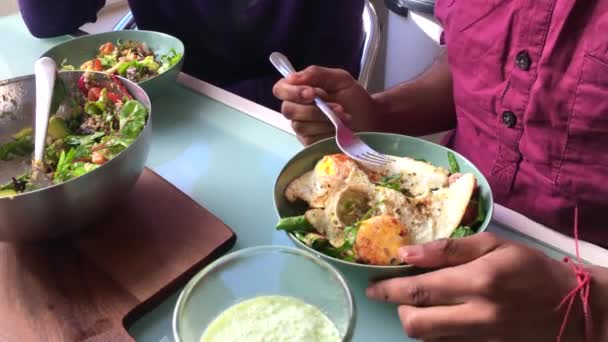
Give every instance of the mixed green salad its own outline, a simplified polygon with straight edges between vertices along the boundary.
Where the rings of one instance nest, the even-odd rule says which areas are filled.
[[[182,53],[178,53],[172,48],[167,55],[156,55],[146,44],[141,42],[128,40],[124,41],[119,40],[116,44],[109,42],[101,45],[98,50],[96,57],[82,64],[78,70],[87,71],[101,71],[122,76],[134,82],[141,82],[163,73],[179,62],[182,57]],[[61,66],[63,70],[77,70],[74,65],[67,64],[65,59]]]
[[[66,105],[70,107],[67,115],[52,115],[49,121],[44,160],[44,171],[55,185],[85,174],[99,167],[116,156],[133,142],[143,130],[148,117],[148,111],[142,103],[134,99],[116,76],[112,77],[112,82],[101,83],[85,72],[78,82],[78,91],[67,97]],[[32,127],[26,127],[12,136],[12,140],[0,145],[0,159],[5,162],[20,158],[26,160],[30,157],[34,148]],[[35,189],[32,183],[30,171],[20,175],[16,175],[6,184],[0,185],[0,197],[12,196]]]

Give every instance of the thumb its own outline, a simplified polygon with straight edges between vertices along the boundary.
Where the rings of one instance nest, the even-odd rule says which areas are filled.
[[[419,245],[404,246],[399,249],[399,255],[403,262],[420,267],[433,268],[455,266],[467,263],[479,258],[500,247],[504,242],[493,234],[483,232],[465,238],[449,239],[443,239]]]
[[[341,69],[337,69],[314,66],[310,66],[305,69],[287,76],[286,81],[294,85],[307,85],[316,88],[320,88],[328,92],[334,92],[351,87],[357,81],[346,71]]]

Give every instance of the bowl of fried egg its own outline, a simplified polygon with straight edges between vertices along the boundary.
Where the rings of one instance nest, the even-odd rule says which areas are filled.
[[[274,200],[279,220],[275,229],[285,231],[297,247],[304,249],[332,262],[342,270],[365,272],[371,280],[414,274],[424,271],[401,262],[397,250],[404,245],[421,244],[440,239],[465,237],[485,230],[491,219],[493,211],[493,196],[487,180],[473,164],[461,155],[445,147],[419,138],[389,133],[358,133],[359,137],[378,152],[392,157],[392,162],[380,167],[359,163],[349,158],[340,151],[333,138],[322,140],[301,150],[284,166],[275,183]]]

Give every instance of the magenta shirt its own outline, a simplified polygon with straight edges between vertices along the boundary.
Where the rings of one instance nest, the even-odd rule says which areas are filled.
[[[456,131],[447,144],[474,162],[489,180],[497,202],[561,232],[572,235],[575,203],[579,206],[579,229],[582,239],[608,247],[608,89],[608,0],[586,1],[533,0],[528,1],[488,0],[437,0],[436,15],[443,26],[449,61],[453,75],[455,99],[458,121]]]

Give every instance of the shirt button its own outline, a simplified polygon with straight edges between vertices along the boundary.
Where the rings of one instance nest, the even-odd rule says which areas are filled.
[[[516,117],[514,113],[510,111],[506,111],[502,113],[502,120],[505,125],[510,128],[514,127],[516,122]]]
[[[518,68],[522,70],[527,71],[530,69],[531,61],[531,59],[529,55],[526,51],[522,51],[518,53],[516,57],[516,61],[515,61]]]

